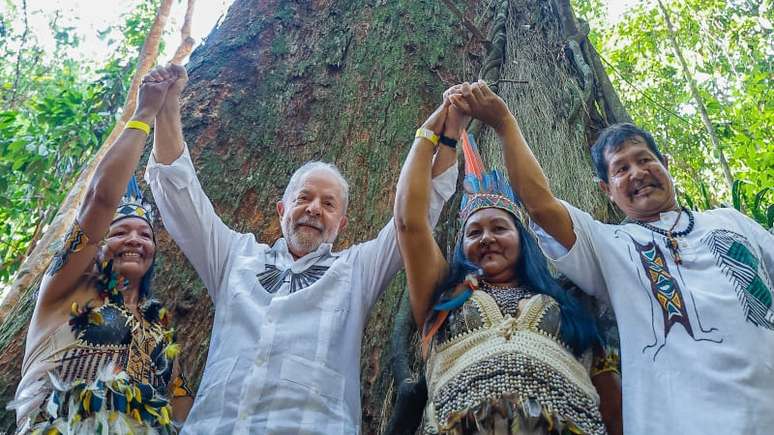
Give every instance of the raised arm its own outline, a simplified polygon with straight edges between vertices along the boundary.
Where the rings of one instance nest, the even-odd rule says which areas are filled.
[[[505,164],[513,190],[517,193],[532,219],[549,234],[567,248],[571,248],[576,240],[571,218],[565,207],[552,193],[547,180],[537,160],[523,137],[517,121],[503,100],[498,96],[481,80],[471,85],[466,83],[461,86],[458,93],[450,96],[451,103],[467,114],[480,120],[495,130],[502,144]]]
[[[156,120],[153,154],[149,160],[145,178],[149,185],[166,229],[194,267],[207,288],[212,299],[217,305],[220,286],[232,247],[236,243],[248,241],[254,237],[249,234],[240,234],[228,228],[217,215],[198,180],[190,157],[184,144],[181,123],[180,93],[188,81],[184,67],[174,65],[158,68],[151,73],[153,80],[174,80]]]
[[[182,130],[180,104],[180,96],[188,80],[187,72],[184,67],[172,64],[165,68],[158,68],[150,73],[152,79],[157,81],[168,80],[174,81],[168,92],[167,97],[157,116],[157,121],[154,132],[154,143],[153,152],[157,163],[168,165],[178,159],[183,152],[184,142]]]
[[[70,296],[80,278],[93,261],[97,251],[97,245],[108,231],[117,207],[143,151],[147,136],[145,129],[151,125],[164,100],[172,81],[161,81],[157,83],[144,83],[140,86],[136,110],[127,126],[111,146],[97,167],[77,215],[77,219],[60,250],[55,256],[47,272],[41,285],[40,307],[45,310],[49,307],[56,307]]]
[[[409,297],[415,322],[421,327],[432,302],[433,291],[447,273],[448,265],[434,239],[431,224],[428,218],[431,193],[431,177],[457,162],[454,148],[442,145],[435,151],[436,145],[426,138],[416,137],[406,160],[399,178],[394,212],[397,231],[397,237],[406,272],[409,290]],[[422,126],[438,135],[442,133],[446,136],[457,139],[463,121],[463,115],[456,111],[452,114],[448,114],[449,103],[446,99]],[[435,165],[432,161],[435,153]]]

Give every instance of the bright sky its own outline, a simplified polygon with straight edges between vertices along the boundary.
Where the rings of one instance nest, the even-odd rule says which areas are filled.
[[[610,23],[615,23],[619,21],[623,16],[627,10],[636,4],[643,0],[602,0],[607,6],[607,18]]]
[[[108,56],[108,42],[100,39],[97,34],[107,28],[122,23],[122,16],[138,4],[138,0],[27,0],[28,17],[30,29],[44,47],[54,47],[54,36],[49,26],[49,21],[57,10],[61,10],[60,24],[74,27],[76,32],[81,39],[79,53],[85,57],[95,59]],[[233,0],[198,0],[195,4],[191,35],[196,41],[196,45],[200,44],[226,12]],[[165,38],[165,52],[159,59],[160,63],[167,63],[180,41],[180,28],[183,22],[187,0],[178,0],[174,2],[166,29],[168,33]],[[17,7],[21,15],[21,0],[12,0]],[[20,23],[16,29],[24,28]],[[0,13],[4,9],[0,4]],[[16,21],[21,23],[21,16]]]
[[[113,25],[117,25],[122,21],[121,16],[137,4],[137,0],[27,0],[28,17],[31,30],[43,46],[54,48],[54,36],[49,27],[49,20],[57,10],[62,10],[61,24],[74,27],[81,40],[79,55],[96,60],[102,57],[107,57],[108,51],[107,41],[99,40],[98,33]],[[196,0],[192,26],[192,36],[199,45],[226,12],[233,0]],[[179,30],[182,24],[186,6],[186,0],[177,0],[174,4],[167,27],[168,34],[165,39],[166,51],[158,60],[163,64],[167,62],[180,41]],[[607,17],[610,22],[617,22],[627,9],[641,0],[602,0],[608,5]],[[12,0],[21,13],[22,0]],[[5,6],[0,2],[0,13],[5,13]],[[20,23],[16,29],[23,28]],[[17,22],[21,23],[20,15]]]

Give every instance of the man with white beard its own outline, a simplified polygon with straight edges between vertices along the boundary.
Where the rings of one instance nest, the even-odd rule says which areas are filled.
[[[283,236],[271,246],[256,241],[255,236],[230,230],[218,217],[200,185],[182,136],[179,96],[188,78],[183,67],[157,68],[152,75],[155,80],[178,79],[167,93],[167,101],[157,117],[153,153],[145,173],[165,226],[200,275],[216,308],[206,368],[183,433],[289,433],[356,434],[360,432],[360,348],[364,327],[370,309],[402,265],[393,221],[388,222],[376,238],[335,253],[330,248],[347,223],[348,185],[335,166],[317,161],[305,164],[293,174],[277,207]],[[435,160],[430,219],[435,226],[443,204],[456,190],[456,153],[452,146],[441,146]],[[421,129],[418,134],[436,135],[447,132]],[[446,119],[445,105],[432,115]],[[458,134],[462,119],[452,121],[458,124],[448,135]],[[452,128],[451,117],[440,125]]]

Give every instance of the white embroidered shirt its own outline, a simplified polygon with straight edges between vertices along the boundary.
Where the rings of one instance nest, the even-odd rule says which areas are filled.
[[[253,235],[230,230],[219,218],[198,182],[187,148],[172,165],[160,165],[151,157],[145,177],[149,184],[166,228],[193,265],[207,288],[215,307],[215,315],[206,367],[192,410],[183,429],[184,434],[238,433],[285,434],[358,434],[360,429],[360,351],[362,335],[370,309],[402,265],[393,221],[388,222],[375,239],[351,247],[340,252],[331,252],[331,244],[323,244],[316,251],[294,261],[283,238],[271,246],[258,242]],[[456,189],[457,169],[456,164],[433,181],[430,220],[434,227],[444,203]]]
[[[566,203],[578,239],[569,251],[541,229],[533,225],[544,251],[557,268],[590,294],[609,300],[616,314],[621,342],[624,433],[631,435],[668,434],[686,434],[763,435],[771,433],[774,423],[774,311],[772,305],[772,276],[774,272],[774,237],[755,222],[733,209],[719,209],[695,213],[695,226],[691,232],[678,239],[681,264],[677,265],[664,236],[636,224],[610,225],[595,220],[588,214]],[[667,231],[675,222],[679,212],[664,212],[653,225]],[[685,230],[690,219],[683,211],[675,231]]]

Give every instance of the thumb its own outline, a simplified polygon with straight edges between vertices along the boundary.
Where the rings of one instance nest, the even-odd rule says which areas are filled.
[[[469,103],[460,95],[451,95],[449,98],[450,102],[453,106],[459,110],[464,114],[470,116],[471,114],[471,108]]]

